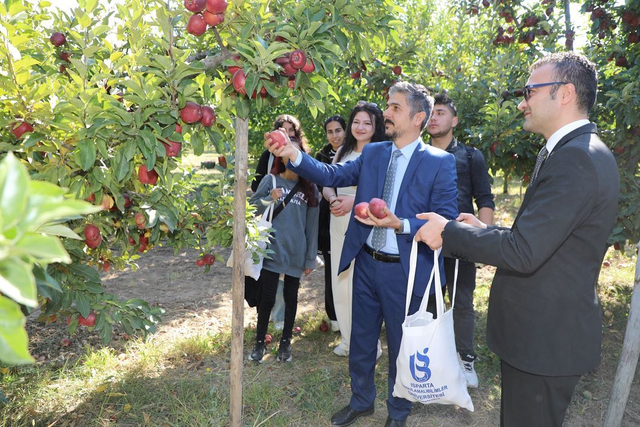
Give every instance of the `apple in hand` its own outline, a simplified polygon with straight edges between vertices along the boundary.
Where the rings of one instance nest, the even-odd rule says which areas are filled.
[[[287,143],[286,137],[283,132],[279,131],[280,130],[276,130],[269,133],[269,137],[271,140],[271,144],[269,145],[276,145],[276,148],[281,148],[288,144]]]
[[[367,202],[360,202],[355,206],[354,211],[356,216],[363,219],[367,219],[368,217],[367,210],[369,207],[369,203]]]
[[[383,210],[388,208],[387,204],[384,200],[377,198],[373,198],[369,203],[369,209],[374,216],[379,219],[384,219],[387,215]]]

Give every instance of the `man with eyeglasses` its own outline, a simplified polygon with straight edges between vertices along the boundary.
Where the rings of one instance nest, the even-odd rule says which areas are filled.
[[[354,259],[352,317],[349,360],[352,396],[349,404],[331,417],[332,426],[348,426],[361,417],[373,414],[376,392],[374,379],[378,341],[383,320],[386,328],[389,359],[388,392],[387,404],[388,414],[385,427],[404,427],[412,405],[410,401],[393,396],[396,373],[396,360],[402,336],[402,324],[404,319],[410,255],[413,237],[424,221],[415,217],[420,211],[436,211],[445,217],[452,219],[458,216],[455,160],[452,155],[423,143],[420,135],[427,123],[433,107],[433,99],[422,85],[399,82],[390,89],[387,107],[384,113],[386,135],[393,141],[366,144],[358,159],[339,164],[326,165],[301,152],[289,143],[280,148],[266,135],[265,145],[276,155],[290,158],[289,167],[298,174],[321,186],[342,187],[357,185],[354,205],[376,198],[386,199],[388,207],[384,211],[385,217],[379,220],[368,211],[368,219],[356,219],[352,214],[347,231],[338,271],[344,271]],[[408,314],[417,312],[433,266],[433,252],[425,245],[419,245],[415,285]],[[435,304],[431,304],[430,311],[435,313]]]
[[[597,80],[595,65],[584,57],[571,52],[563,52],[544,57],[532,65],[529,80],[523,91],[524,98],[517,107],[524,113],[524,130],[542,135],[547,142],[541,151],[521,207],[511,228],[487,226],[469,214],[461,214],[457,221],[449,221],[432,212],[417,216],[428,220],[415,237],[435,249],[442,246],[444,255],[498,266],[491,289],[487,325],[487,344],[500,358],[502,375],[501,427],[543,427],[561,426],[574,389],[581,376],[599,366],[601,350],[601,319],[596,287],[600,268],[607,248],[607,240],[615,222],[619,189],[617,165],[611,152],[598,136],[595,124],[589,122],[588,115],[596,100]]]
[[[430,145],[453,154],[456,160],[459,213],[474,213],[474,199],[478,210],[478,219],[489,226],[493,223],[493,215],[495,207],[488,171],[483,155],[479,150],[465,145],[453,136],[453,130],[458,124],[457,109],[452,99],[445,92],[434,96],[434,108],[426,130],[431,136]],[[474,334],[475,318],[473,296],[476,285],[476,266],[473,262],[459,261],[454,311],[454,328],[456,345],[459,359],[468,387],[475,388],[479,386],[478,377],[474,367],[476,356],[474,349]],[[453,299],[453,284],[456,260],[445,256],[444,263],[449,298]]]

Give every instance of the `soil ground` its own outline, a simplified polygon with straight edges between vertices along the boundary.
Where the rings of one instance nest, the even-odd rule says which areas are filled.
[[[212,333],[229,331],[231,318],[231,270],[218,261],[208,274],[195,265],[196,251],[184,251],[174,255],[172,248],[156,247],[140,258],[138,271],[128,270],[107,274],[103,277],[105,291],[116,295],[121,299],[142,298],[167,310],[157,334],[164,338],[185,337],[208,331]],[[408,426],[472,426],[487,427],[499,425],[499,378],[496,372],[497,360],[484,346],[484,325],[486,313],[478,312],[476,333],[481,359],[477,364],[481,383],[479,388],[470,391],[475,407],[474,413],[451,406],[415,405]],[[624,333],[624,326],[604,329],[603,363],[599,368],[583,377],[577,388],[564,425],[568,427],[600,427],[607,407]],[[74,336],[71,347],[63,351],[58,344],[67,327],[61,323],[43,327],[30,320],[28,324],[32,353],[42,364],[65,357],[65,351],[71,355],[76,352],[81,354],[86,343],[99,345],[97,337],[81,331]],[[320,269],[302,279],[300,290],[297,323],[315,316],[321,316],[324,309],[324,271]],[[625,413],[624,427],[640,426],[640,372],[636,372],[635,380]],[[377,396],[375,416],[356,424],[361,426],[382,425],[387,415],[383,397]],[[337,343],[338,333],[326,348],[326,353],[317,363],[344,364],[344,378],[347,371],[347,360],[332,355],[331,346]],[[491,266],[478,269],[478,280],[487,291],[494,270]],[[259,375],[259,369],[271,369],[275,364],[268,355],[266,363],[257,367],[245,363],[245,374]],[[348,386],[343,384],[334,405],[339,409],[347,400],[349,395]],[[255,324],[255,310],[245,305],[245,325]],[[384,376],[382,384],[386,381],[386,353],[378,367],[378,372]],[[304,345],[305,336],[299,336],[294,339],[294,351]],[[328,419],[333,408],[327,408],[327,419],[319,420],[317,425],[329,425]],[[249,352],[251,342],[245,342],[245,355]],[[112,345],[118,346],[117,336]],[[267,421],[262,424],[267,426],[271,423]],[[228,250],[221,255],[228,256]],[[292,421],[292,425],[301,425]]]

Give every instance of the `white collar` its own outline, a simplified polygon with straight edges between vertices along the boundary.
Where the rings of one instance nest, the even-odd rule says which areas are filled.
[[[421,137],[418,137],[415,141],[408,145],[400,149],[394,144],[392,146],[392,150],[391,155],[394,151],[399,150],[402,152],[403,157],[410,159],[413,153],[417,147],[422,141]]]
[[[552,134],[546,143],[547,152],[551,153],[560,140],[566,135],[578,128],[590,123],[589,119],[582,119],[570,123],[562,127]]]

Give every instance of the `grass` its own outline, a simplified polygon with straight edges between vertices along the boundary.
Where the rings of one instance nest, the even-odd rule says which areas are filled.
[[[55,363],[43,363],[22,367],[0,368],[0,386],[9,400],[9,404],[0,404],[0,426],[223,426],[229,423],[230,331],[214,333],[204,328],[183,335],[157,334],[145,340],[137,338],[126,341],[114,341],[110,346],[92,345],[89,339],[78,347],[76,354],[54,356]],[[292,343],[294,359],[293,363],[279,363],[274,360],[280,334],[269,327],[274,339],[262,364],[245,362],[243,374],[243,422],[245,426],[326,426],[331,414],[347,404],[350,394],[347,360],[333,356],[330,351],[339,342],[339,334],[321,332],[319,328],[324,316],[322,307],[298,317],[296,323],[302,327],[301,333],[294,335]],[[603,366],[580,381],[569,415],[573,427],[589,425],[585,420],[597,421],[610,390],[606,384],[612,381],[621,347],[632,290],[635,263],[633,255],[610,251],[605,258],[611,265],[602,269],[599,291],[604,315]],[[478,284],[475,295],[476,309],[476,350],[481,359],[476,365],[481,381],[481,388],[470,391],[477,412],[472,413],[449,406],[415,406],[410,420],[414,425],[440,427],[455,426],[496,426],[500,400],[499,361],[488,349],[484,340],[488,298],[494,267],[483,267],[478,270]],[[386,347],[375,376],[378,392],[374,417],[357,425],[383,424],[386,415],[387,354]],[[496,222],[509,225],[520,202],[519,186],[511,184],[509,194],[498,194]],[[249,324],[245,330],[245,356],[250,350],[255,332]],[[493,187],[501,190],[502,184],[498,177]]]

